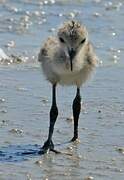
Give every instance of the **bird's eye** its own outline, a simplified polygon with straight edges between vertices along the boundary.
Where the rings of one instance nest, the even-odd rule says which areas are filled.
[[[60,39],[59,37],[60,42],[65,43],[64,39],[60,37]]]
[[[86,38],[85,38],[79,43],[82,44],[86,41]]]

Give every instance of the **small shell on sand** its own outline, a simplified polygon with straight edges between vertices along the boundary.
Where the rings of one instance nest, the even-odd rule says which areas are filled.
[[[40,160],[38,160],[34,163],[40,166],[42,163],[42,161]]]
[[[67,117],[66,120],[69,121],[73,122],[74,120],[73,116],[69,116],[71,117]]]
[[[9,132],[14,134],[14,133],[18,134],[22,134],[23,132],[24,131],[16,128],[14,128],[9,131]]]
[[[73,18],[75,17],[75,14],[72,12],[70,12],[69,15],[72,19]]]
[[[83,179],[85,180],[93,180],[95,178],[91,176],[88,176]]]
[[[124,147],[121,147],[117,148],[117,151],[122,154],[124,154]]]
[[[48,100],[47,99],[43,99],[42,102],[44,105],[48,103]]]
[[[96,12],[94,12],[93,15],[95,17],[100,17],[102,15],[100,13]]]
[[[16,47],[15,46],[15,41],[11,40],[13,41],[9,41],[5,46],[5,47],[10,48]]]
[[[0,122],[0,127],[6,126],[7,124],[8,123],[4,120],[3,120],[1,121]]]
[[[28,89],[24,87],[16,87],[16,90],[19,91],[28,91]]]
[[[5,99],[4,98],[0,98],[0,103],[6,102],[5,101]]]
[[[1,111],[0,109],[0,113],[7,113],[7,110],[6,109],[2,109]]]

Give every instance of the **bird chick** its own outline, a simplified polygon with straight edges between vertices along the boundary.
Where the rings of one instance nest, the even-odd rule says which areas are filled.
[[[52,141],[52,137],[55,123],[58,115],[58,110],[56,100],[56,88],[57,84],[66,85],[75,85],[77,88],[77,92],[74,100],[73,103],[72,110],[73,108],[74,128],[74,135],[71,141],[75,141],[78,137],[78,121],[80,113],[81,107],[81,101],[80,88],[83,83],[90,77],[91,73],[95,68],[97,64],[97,57],[93,49],[93,45],[89,42],[88,37],[88,32],[85,26],[80,24],[79,22],[75,21],[71,21],[65,22],[58,30],[57,36],[53,37],[49,37],[44,44],[41,49],[38,57],[38,61],[41,62],[41,66],[44,73],[44,74],[49,82],[51,82],[52,86],[52,106],[50,112],[50,124],[48,138],[44,145],[42,149],[45,153],[49,148],[49,150],[53,150],[54,149],[54,145]]]

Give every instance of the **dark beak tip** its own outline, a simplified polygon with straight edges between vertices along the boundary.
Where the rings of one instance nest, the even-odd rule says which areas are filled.
[[[72,49],[70,50],[69,51],[70,63],[71,67],[71,71],[73,71],[73,66],[72,61],[74,58],[76,54],[76,51]]]
[[[69,54],[71,60],[75,57],[76,53],[76,51],[72,50],[71,51],[70,49]]]

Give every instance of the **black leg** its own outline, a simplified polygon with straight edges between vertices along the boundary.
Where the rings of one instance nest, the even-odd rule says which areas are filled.
[[[73,102],[73,107],[72,105],[73,111],[74,125],[74,135],[71,141],[74,141],[78,139],[78,121],[80,113],[81,107],[81,101],[80,90],[78,87],[77,90],[76,96]]]
[[[54,127],[58,114],[58,110],[56,102],[56,85],[53,85],[52,90],[52,104],[50,112],[50,121],[49,132],[47,141],[45,142],[43,146],[41,151],[43,151],[40,153],[45,153],[49,150],[54,151],[54,145],[52,141],[52,137],[54,129]]]

